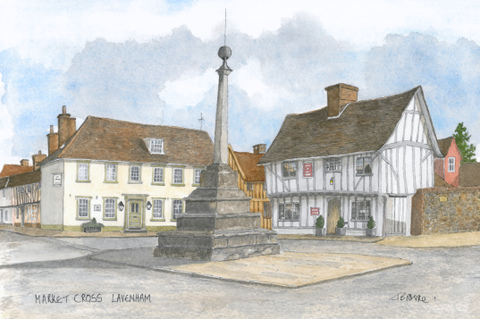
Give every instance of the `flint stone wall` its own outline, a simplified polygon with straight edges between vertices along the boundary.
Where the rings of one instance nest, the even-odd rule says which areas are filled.
[[[480,231],[480,187],[466,187],[464,188],[435,188],[419,189],[412,199],[412,216],[411,235],[422,235],[461,232]]]

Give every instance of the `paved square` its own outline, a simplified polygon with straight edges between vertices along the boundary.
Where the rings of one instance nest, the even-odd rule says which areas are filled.
[[[413,263],[405,259],[351,254],[298,253],[294,252],[285,252],[281,255],[263,256],[229,261],[182,265],[164,268],[177,272],[234,281],[295,288],[349,276],[354,276],[400,266],[409,265]]]

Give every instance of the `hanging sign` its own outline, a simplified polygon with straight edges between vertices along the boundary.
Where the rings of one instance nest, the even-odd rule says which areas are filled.
[[[307,178],[309,177],[313,177],[313,163],[311,162],[305,162],[307,163],[303,163],[303,177]]]
[[[319,208],[317,207],[311,207],[311,213],[309,214],[314,215],[319,215]]]

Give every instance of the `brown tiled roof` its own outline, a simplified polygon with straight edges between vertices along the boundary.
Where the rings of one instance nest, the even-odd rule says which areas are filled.
[[[349,104],[339,118],[327,119],[327,107],[317,110],[301,114],[291,114],[286,117],[277,136],[265,155],[260,161],[261,164],[289,159],[322,156],[337,155],[378,150],[385,144],[392,133],[406,108],[416,92],[422,91],[420,86],[403,93],[378,99],[360,101]]]
[[[245,175],[245,182],[261,182],[265,181],[265,174],[263,166],[257,166],[258,162],[262,158],[264,154],[256,154],[245,152],[234,152],[235,156]]]
[[[5,164],[3,167],[2,171],[0,173],[0,178],[13,175],[22,173],[29,172],[33,171],[33,166],[26,166],[11,164]]]
[[[449,184],[444,180],[443,180],[441,176],[436,173],[434,175],[434,187],[453,187]]]
[[[459,182],[461,187],[467,187],[480,186],[480,163],[462,163],[460,166],[460,172],[459,176],[460,176]]]
[[[444,156],[446,156],[448,152],[452,142],[453,139],[453,135],[452,137],[448,137],[443,139],[437,140],[440,150]]]
[[[41,163],[43,165],[58,158],[90,159],[99,160],[137,162],[172,163],[198,165],[208,165],[213,159],[213,144],[207,132],[198,130],[169,126],[149,125],[89,116],[78,130],[66,143],[64,148],[58,150]],[[144,141],[147,138],[153,138],[164,139],[164,155],[150,153]]]
[[[19,174],[11,176],[8,185],[8,187],[12,187],[26,185],[38,182],[40,182],[41,178],[41,171],[39,170],[35,170],[35,171]]]
[[[3,177],[5,178],[0,178],[0,189],[6,188],[4,187],[6,186],[9,179],[8,177]]]
[[[41,171],[39,170],[35,170],[35,171],[18,174],[7,177],[1,178],[0,181],[0,189],[13,187],[31,184],[33,183],[40,182],[41,178]]]

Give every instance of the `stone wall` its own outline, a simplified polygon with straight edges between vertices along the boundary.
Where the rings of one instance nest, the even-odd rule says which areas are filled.
[[[415,235],[475,231],[480,231],[480,187],[470,187],[466,188],[437,188],[419,189],[412,199],[412,205],[411,234]]]

